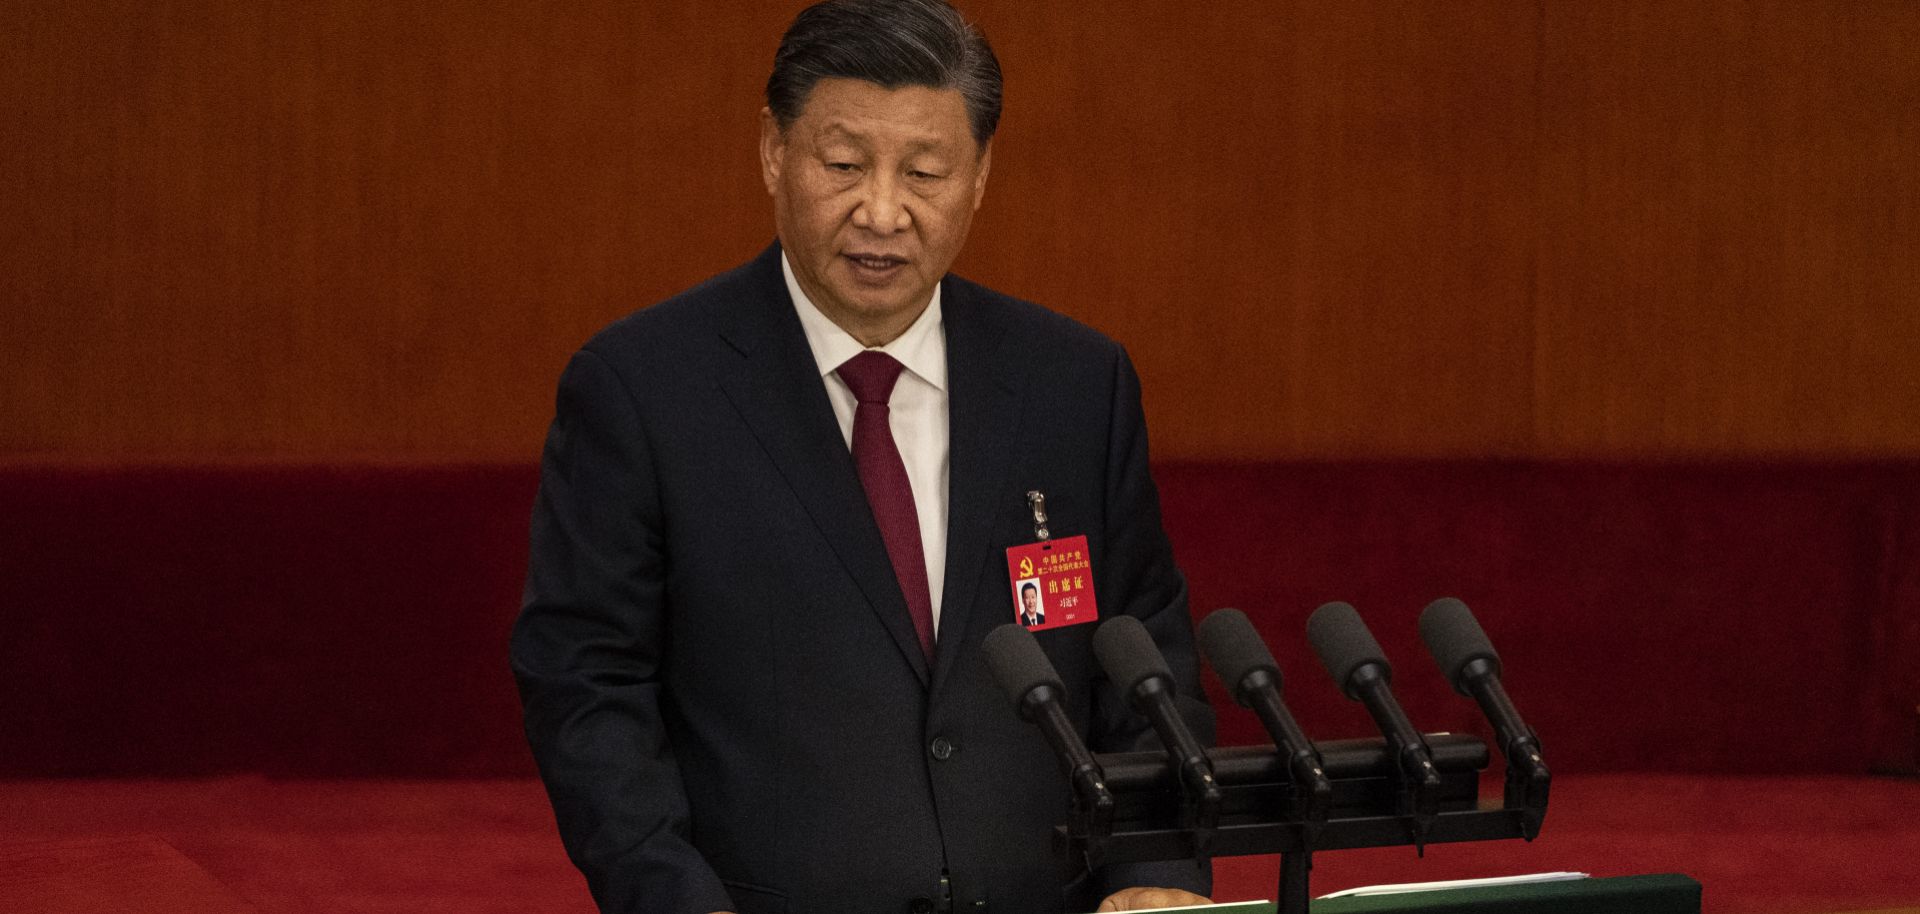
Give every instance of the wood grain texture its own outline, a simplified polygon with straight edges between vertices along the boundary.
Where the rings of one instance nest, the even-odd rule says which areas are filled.
[[[1224,3],[1081,9],[982,0],[964,4],[997,43],[1009,84],[993,179],[962,272],[1082,318],[1128,344],[1144,375],[1157,455],[1195,458],[1920,455],[1920,114],[1920,4],[1891,0],[1852,3],[1708,2]],[[791,7],[758,3],[426,4],[16,1],[0,4],[0,183],[0,458],[67,460],[267,459],[526,460],[536,454],[565,356],[598,326],[747,258],[772,236],[752,153],[761,85]]]
[[[997,207],[982,217],[967,265],[1005,286],[1102,327],[1130,346],[1144,379],[1159,453],[1228,457],[1524,451],[1530,437],[1529,289],[1533,11],[1513,3],[1371,6],[1237,3],[1200,17],[1177,5],[1091,21],[1069,8],[990,23],[1009,62],[1009,124],[996,152]]]
[[[1920,447],[1920,191],[1920,5],[1905,2],[1817,3],[1714,0],[1687,4],[1644,2],[1551,4],[1542,31],[1540,205],[1543,213],[1536,320],[1536,447],[1546,454],[1670,455],[1803,453],[1914,454]]]
[[[758,89],[781,18],[735,14],[736,28],[712,29],[693,5],[524,5],[99,3],[12,10],[12,30],[24,36],[5,90],[30,127],[5,142],[7,172],[25,179],[6,223],[6,448],[61,453],[533,456],[565,355],[603,323],[723,268],[772,237],[752,154]]]

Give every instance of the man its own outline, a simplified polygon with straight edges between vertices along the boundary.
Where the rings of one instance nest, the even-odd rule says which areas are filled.
[[[802,12],[781,42],[762,115],[761,161],[779,241],[749,264],[613,324],[582,347],[563,373],[533,518],[530,575],[511,650],[531,741],[569,853],[606,912],[1047,912],[1124,909],[1202,901],[1208,874],[1190,862],[1112,866],[1094,874],[1052,852],[1051,831],[1069,812],[1070,791],[1038,729],[1019,720],[993,684],[979,646],[1008,616],[1006,550],[1035,539],[1024,493],[1044,491],[1055,537],[1086,536],[1099,614],[1140,617],[1168,655],[1193,724],[1210,739],[1212,719],[1200,697],[1183,581],[1173,564],[1150,479],[1136,376],[1119,346],[1074,322],[947,274],[984,193],[999,108],[1000,70],[982,36],[939,0],[830,0]],[[1069,691],[1069,714],[1097,752],[1149,747],[1149,730],[1097,671],[1084,623],[1039,635]],[[1024,444],[1017,454],[1000,445],[1011,428]],[[1006,770],[1049,772],[1009,784]]]
[[[1021,617],[1021,624],[1030,627],[1045,624],[1045,615],[1041,608],[1039,590],[1037,584],[1032,582],[1026,582],[1021,585],[1022,612]]]

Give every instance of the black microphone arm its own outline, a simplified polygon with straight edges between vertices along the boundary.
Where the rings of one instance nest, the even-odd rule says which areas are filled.
[[[1137,711],[1146,717],[1157,732],[1179,774],[1188,803],[1196,857],[1210,856],[1212,832],[1217,825],[1223,796],[1215,779],[1211,762],[1174,705],[1174,681],[1170,670],[1143,624],[1133,616],[1119,615],[1101,624],[1093,636],[1093,650],[1103,669]]]
[[[1332,803],[1332,784],[1326,775],[1319,750],[1306,736],[1281,698],[1283,676],[1275,660],[1246,614],[1231,608],[1214,611],[1197,627],[1198,640],[1207,659],[1238,704],[1255,711],[1288,766],[1295,792],[1296,813],[1310,831],[1328,818]]]
[[[1362,702],[1381,730],[1389,746],[1397,758],[1404,802],[1412,816],[1416,850],[1424,853],[1424,837],[1438,814],[1438,797],[1441,783],[1426,743],[1394,697],[1390,688],[1391,668],[1374,638],[1353,607],[1343,602],[1331,602],[1318,607],[1308,620],[1308,636],[1312,647],[1347,698]]]
[[[1106,620],[1091,634],[1091,649],[1118,696],[1101,683],[1098,701],[1123,700],[1149,721],[1163,746],[1090,754],[1063,701],[1062,681],[1033,635],[1019,625],[1002,625],[985,638],[984,652],[994,675],[1022,717],[1041,726],[1073,785],[1069,820],[1054,827],[1054,847],[1069,858],[1084,856],[1087,866],[1268,854],[1280,855],[1275,914],[1310,914],[1313,857],[1327,851],[1439,844],[1536,837],[1545,817],[1548,779],[1536,734],[1523,723],[1502,689],[1500,660],[1459,601],[1439,601],[1421,616],[1422,635],[1455,688],[1476,698],[1495,728],[1507,765],[1506,802],[1496,807],[1481,797],[1482,776],[1494,751],[1481,735],[1417,732],[1390,689],[1392,671],[1378,644],[1350,605],[1331,602],[1314,611],[1307,627],[1313,649],[1346,696],[1365,705],[1382,736],[1315,743],[1306,736],[1282,699],[1282,671],[1244,612],[1216,611],[1195,629],[1199,646],[1238,703],[1256,711],[1273,743],[1204,749],[1175,707],[1176,680],[1141,620],[1124,614]],[[1050,646],[1079,653],[1085,643],[1071,638]]]
[[[1115,801],[1106,784],[1104,773],[1070,722],[1061,703],[1065,691],[1057,673],[1030,631],[1012,622],[992,630],[983,641],[983,649],[993,675],[1022,718],[1039,725],[1073,786],[1076,804],[1084,813],[1086,829],[1096,836],[1110,831]]]
[[[1427,605],[1418,621],[1422,638],[1443,674],[1460,694],[1473,697],[1494,729],[1498,745],[1507,762],[1506,805],[1510,808],[1524,808],[1544,814],[1551,777],[1542,757],[1538,737],[1522,720],[1502,685],[1502,663],[1476,618],[1464,603],[1454,598],[1444,598]],[[1530,840],[1539,828],[1539,817],[1532,818],[1526,836]]]

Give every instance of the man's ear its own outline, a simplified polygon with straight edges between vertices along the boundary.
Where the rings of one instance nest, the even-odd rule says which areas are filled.
[[[992,157],[992,139],[989,138],[980,152],[974,190],[975,198],[973,208],[977,211],[984,198],[984,194]]]
[[[774,194],[779,182],[781,165],[784,157],[785,135],[769,108],[763,107],[760,112],[761,130],[759,149],[763,175],[763,181],[769,194]]]

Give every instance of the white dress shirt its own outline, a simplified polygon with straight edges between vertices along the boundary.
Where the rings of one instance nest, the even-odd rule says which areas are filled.
[[[890,427],[910,484],[920,530],[936,636],[940,621],[949,501],[948,484],[950,444],[946,353],[940,288],[937,284],[928,307],[900,337],[876,349],[896,359],[905,367],[889,398]],[[783,274],[844,439],[850,450],[857,399],[835,369],[867,348],[831,320],[805,295],[782,251]]]

